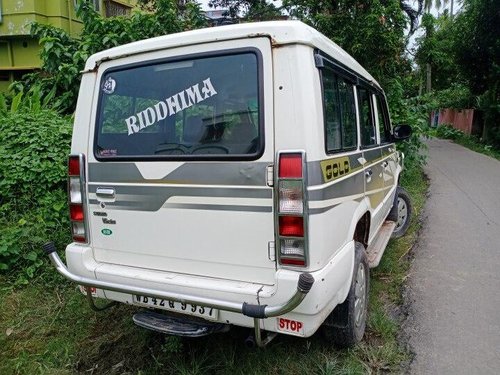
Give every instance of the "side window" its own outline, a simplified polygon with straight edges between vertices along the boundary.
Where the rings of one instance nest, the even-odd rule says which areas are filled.
[[[324,102],[325,130],[326,148],[327,152],[337,151],[341,149],[340,113],[337,83],[337,78],[331,70],[325,68],[323,75],[323,90],[324,88],[323,98]]]
[[[355,148],[357,145],[357,130],[355,110],[354,93],[353,85],[349,83],[342,79],[339,79],[339,92],[341,112],[342,119],[343,139],[343,148]]]
[[[365,147],[369,147],[377,144],[376,129],[374,121],[372,103],[371,96],[371,92],[367,89],[362,87],[358,87],[358,93],[359,115],[360,122],[361,140],[361,144]]]
[[[390,142],[389,131],[390,126],[387,115],[388,115],[387,110],[385,105],[385,101],[381,95],[382,94],[376,94],[377,121],[380,138],[381,143],[386,143]]]
[[[331,153],[354,148],[357,146],[357,131],[355,117],[355,111],[353,86],[341,77],[336,75],[334,71],[327,67],[322,70],[324,113],[325,139],[327,153]]]

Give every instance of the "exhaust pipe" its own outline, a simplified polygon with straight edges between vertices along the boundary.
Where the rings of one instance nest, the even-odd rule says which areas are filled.
[[[253,335],[249,335],[244,341],[245,346],[249,349],[251,349],[255,348],[256,344],[255,340]]]

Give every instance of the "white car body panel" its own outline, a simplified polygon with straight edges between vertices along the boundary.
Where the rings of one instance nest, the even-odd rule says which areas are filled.
[[[304,324],[298,331],[280,328],[280,319],[262,319],[259,324],[265,330],[307,337],[312,335],[336,306],[346,299],[352,281],[354,262],[354,233],[358,222],[367,214],[371,217],[368,245],[373,241],[392,206],[401,168],[394,144],[384,144],[368,150],[361,149],[358,123],[357,149],[331,154],[326,154],[321,76],[315,62],[315,50],[321,51],[371,84],[374,89],[381,90],[374,78],[342,49],[313,29],[295,20],[226,26],[175,34],[132,43],[95,54],[88,59],[83,75],[76,113],[71,153],[86,156],[87,217],[90,242],[86,244],[71,243],[65,248],[69,271],[87,278],[235,302],[273,305],[285,302],[297,288],[297,276],[303,272],[311,273],[316,281],[302,304],[282,317]],[[222,162],[178,160],[110,162],[99,160],[94,153],[94,139],[101,79],[106,70],[145,62],[242,48],[258,50],[262,57],[261,74],[265,147],[256,160]],[[288,150],[299,150],[305,153],[307,168],[308,262],[306,267],[284,266],[277,261],[275,213],[275,187],[269,185],[267,166],[273,166],[276,178],[276,154]],[[351,168],[346,176],[328,180],[322,167],[339,160],[348,160]],[[218,322],[250,327],[254,326],[254,320],[242,314],[220,310]],[[134,295],[97,289],[94,296],[131,304]],[[99,188],[112,188],[116,194],[109,198],[98,197]],[[174,177],[186,168],[193,168],[193,176]],[[235,177],[250,181],[248,185],[227,183]],[[164,197],[152,203],[144,201],[153,195]],[[208,171],[205,181],[197,174],[204,169]],[[368,168],[373,170],[371,180],[364,177]],[[231,165],[237,165],[238,170],[228,171]],[[135,175],[127,177],[127,171],[133,171]],[[232,195],[224,195],[224,191],[233,191]],[[101,235],[109,229],[112,235]],[[255,175],[262,177],[257,184]]]

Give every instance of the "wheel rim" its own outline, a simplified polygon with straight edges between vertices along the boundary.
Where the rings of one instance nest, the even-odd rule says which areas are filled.
[[[402,226],[403,227],[407,220],[408,212],[408,208],[406,203],[403,198],[398,197],[398,218],[396,228],[395,230],[399,230]]]
[[[367,300],[366,291],[366,275],[364,263],[360,263],[357,272],[355,290],[354,314],[355,318],[355,324],[357,328],[363,323],[366,310],[366,298]]]

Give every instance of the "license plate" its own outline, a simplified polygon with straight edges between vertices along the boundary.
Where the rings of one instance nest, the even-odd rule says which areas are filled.
[[[201,306],[192,304],[172,301],[165,299],[161,299],[157,298],[138,295],[134,295],[134,304],[156,308],[166,310],[173,311],[185,314],[197,316],[210,320],[217,320],[218,316],[218,310],[210,307]]]

